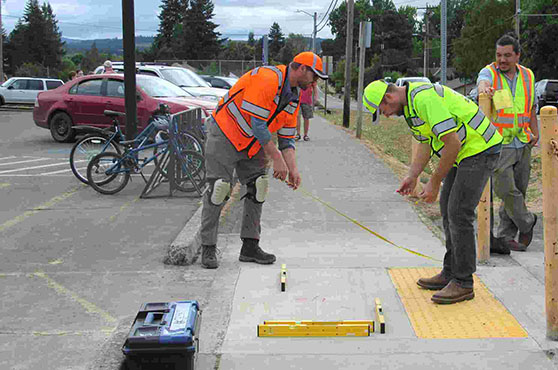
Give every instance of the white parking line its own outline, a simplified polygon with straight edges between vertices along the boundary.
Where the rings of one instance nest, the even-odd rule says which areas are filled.
[[[16,156],[10,156],[6,157],[1,157],[0,160],[11,159],[16,158]]]
[[[37,158],[39,159],[34,159],[22,161],[13,162],[5,163],[0,163],[0,166],[12,165],[17,164],[33,162],[47,160],[49,160],[49,158]]]
[[[63,162],[52,164],[45,165],[41,166],[29,167],[16,169],[4,171],[0,171],[0,174],[5,174],[10,173],[23,171],[35,169],[40,168],[51,167],[63,165],[68,165],[68,162],[66,161],[64,162]]]

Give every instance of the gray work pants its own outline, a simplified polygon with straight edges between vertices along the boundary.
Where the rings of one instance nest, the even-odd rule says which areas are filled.
[[[503,148],[501,153],[500,160],[494,174],[494,186],[495,194],[503,201],[499,211],[500,222],[497,231],[496,236],[507,241],[515,238],[518,232],[528,232],[531,228],[534,221],[534,217],[532,213],[528,211],[525,203],[526,193],[529,181],[530,173],[531,145],[527,145],[520,149],[512,148]]]
[[[476,271],[476,249],[474,223],[475,217],[475,210],[478,204],[487,181],[492,174],[498,162],[499,154],[489,154],[482,153],[462,160],[458,167],[453,167],[444,180],[440,196],[440,206],[446,240],[446,253],[444,257],[443,274],[455,280],[464,288],[473,288],[473,282],[472,274]]]
[[[262,148],[253,158],[248,158],[247,151],[238,152],[225,136],[214,120],[207,120],[208,132],[205,151],[207,178],[211,186],[216,179],[222,178],[233,185],[233,172],[235,168],[241,184],[245,185],[259,176],[267,173],[267,165],[265,155]],[[220,213],[224,203],[219,206],[213,205],[210,200],[211,195],[208,191],[203,197],[201,228],[201,245],[215,245],[217,241]],[[247,238],[260,239],[262,204],[256,203],[246,197],[244,201],[244,208],[240,238]]]

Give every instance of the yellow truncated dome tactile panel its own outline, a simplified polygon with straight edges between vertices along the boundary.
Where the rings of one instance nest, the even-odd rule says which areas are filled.
[[[474,275],[475,298],[471,300],[454,304],[444,305],[436,304],[430,300],[435,291],[422,289],[415,282],[422,277],[430,277],[440,272],[440,268],[390,268],[389,273],[407,312],[416,335],[420,338],[430,338],[434,339],[447,338],[463,339],[472,338],[520,338],[528,336],[526,332],[511,314],[488,290],[478,278]]]

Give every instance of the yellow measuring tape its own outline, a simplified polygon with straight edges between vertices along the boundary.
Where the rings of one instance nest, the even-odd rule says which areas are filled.
[[[358,226],[372,234],[382,240],[388,243],[393,246],[406,251],[415,255],[439,262],[443,262],[440,260],[435,258],[421,253],[410,249],[405,247],[400,246],[396,244],[365,226],[356,220],[339,211],[328,203],[315,196],[300,186],[298,189],[306,195],[324,205],[338,214],[352,222]]]

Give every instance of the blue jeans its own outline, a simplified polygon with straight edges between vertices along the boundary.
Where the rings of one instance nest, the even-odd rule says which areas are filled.
[[[473,288],[473,274],[476,270],[476,248],[474,224],[475,218],[475,210],[478,204],[487,181],[492,174],[498,162],[499,154],[491,154],[481,153],[462,160],[458,167],[453,167],[444,180],[440,197],[440,206],[446,240],[446,252],[444,259],[443,275],[453,279],[464,288]]]

